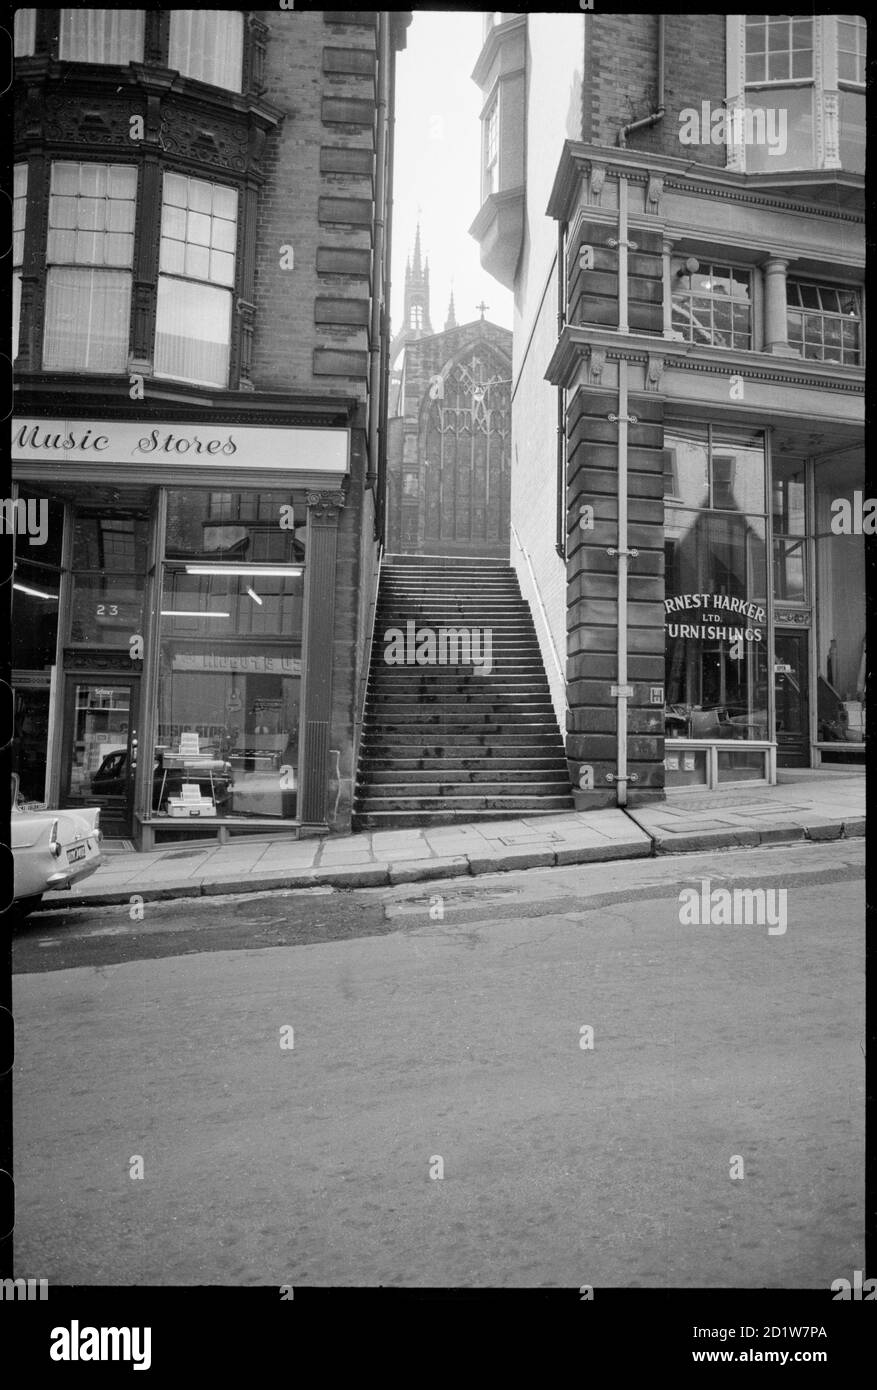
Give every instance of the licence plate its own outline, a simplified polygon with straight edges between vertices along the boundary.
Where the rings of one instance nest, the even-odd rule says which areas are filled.
[[[83,845],[79,845],[67,850],[67,854],[68,862],[74,862],[86,858],[86,847]]]

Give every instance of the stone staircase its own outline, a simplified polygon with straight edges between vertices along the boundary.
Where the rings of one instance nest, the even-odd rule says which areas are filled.
[[[493,820],[574,809],[564,752],[530,612],[511,565],[499,560],[391,555],[384,558],[379,590],[354,811],[354,828],[373,829]],[[413,633],[424,629],[459,628],[491,633],[492,669],[488,675],[473,664],[387,664],[385,632],[390,628]]]

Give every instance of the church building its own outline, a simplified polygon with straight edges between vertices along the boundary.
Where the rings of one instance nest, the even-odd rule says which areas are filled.
[[[480,318],[458,325],[452,292],[443,331],[433,332],[430,315],[429,262],[422,259],[420,229],[418,225],[412,257],[406,266],[403,326],[392,341],[388,433],[386,549],[390,552],[508,558],[509,551],[511,332],[485,319],[487,305],[479,305]]]

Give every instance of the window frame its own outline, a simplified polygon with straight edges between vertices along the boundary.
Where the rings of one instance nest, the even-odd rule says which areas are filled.
[[[483,193],[482,200],[499,190],[499,144],[500,94],[498,86],[486,105],[482,119],[482,171]]]
[[[671,325],[674,331],[680,334],[680,340],[696,347],[735,352],[752,351],[756,340],[755,327],[755,297],[756,279],[751,266],[739,265],[731,261],[712,261],[701,263],[699,270],[691,273],[705,274],[713,278],[716,268],[747,276],[749,290],[748,299],[737,301],[732,294],[723,296],[710,291],[689,289],[683,292],[677,291],[676,286],[681,277],[676,273],[671,273],[670,300]],[[684,293],[690,305],[697,298],[710,304],[710,342],[699,342],[692,336],[687,338],[683,331],[673,319],[673,312],[678,296]],[[730,333],[732,341],[726,345],[715,342],[715,324],[714,303],[724,303],[732,306]],[[733,308],[735,304],[746,307],[748,319],[747,342],[743,345],[738,345],[735,340]]]
[[[205,179],[190,173],[181,173],[171,169],[163,169],[159,201],[160,233],[160,245],[156,284],[156,317],[153,341],[153,369],[156,379],[182,381],[192,385],[204,386],[214,389],[228,389],[232,366],[232,354],[234,346],[234,318],[238,271],[238,250],[240,242],[241,207],[241,192],[237,185]],[[160,328],[161,288],[163,282],[179,281],[187,285],[194,285],[226,295],[228,303],[228,357],[224,383],[219,383],[200,377],[171,374],[158,368],[158,340]],[[231,255],[233,262],[232,279],[230,283],[188,273],[161,269],[165,241],[180,241],[164,232],[165,208],[176,208],[185,213],[187,228],[191,216],[205,215],[210,218],[209,241],[206,248],[209,261],[214,251],[212,244],[214,216],[220,221],[232,221],[218,216],[212,211],[216,188],[232,192],[235,200],[234,235],[234,246],[231,253],[218,249],[216,254]],[[192,182],[211,189],[211,212],[201,215],[189,206]],[[165,202],[168,177],[185,179],[187,184],[187,202],[184,210],[177,204]],[[188,233],[181,243],[187,249],[202,244],[188,241]]]
[[[801,318],[801,332],[800,353],[801,361],[821,362],[828,366],[860,368],[864,366],[864,319],[862,289],[857,286],[812,279],[802,276],[786,275],[786,331],[788,344],[794,349],[800,346],[788,335],[790,314],[799,314]],[[854,321],[857,327],[856,361],[847,361],[841,331],[840,360],[834,361],[824,356],[825,344],[824,326],[826,319],[838,321],[841,325],[853,317],[838,310],[823,309],[822,304],[822,291],[853,295],[858,309]],[[823,351],[818,357],[806,354],[806,320],[809,316],[821,324],[820,340]],[[820,298],[820,308],[812,308],[802,305],[800,292],[802,287],[815,289]],[[790,304],[789,293],[792,286],[799,290],[799,303]]]
[[[798,85],[811,85],[815,84],[817,46],[819,39],[814,23],[814,17],[805,15],[795,16],[767,15],[759,17],[765,22],[765,38],[767,46],[763,52],[765,77],[750,78],[748,68],[749,58],[760,55],[750,53],[748,37],[755,27],[748,23],[758,17],[747,13],[744,17],[744,33],[743,37],[745,90],[750,90]],[[771,55],[770,40],[771,25],[777,28],[780,20],[789,24],[789,43],[781,51],[789,60],[789,73],[780,77],[771,77],[767,75]],[[796,23],[810,23],[810,48],[795,48],[792,39],[792,26]],[[794,54],[809,51],[811,58],[809,75],[794,74]]]
[[[81,372],[85,375],[118,374],[126,372],[129,358],[133,304],[137,207],[141,180],[138,163],[120,164],[112,160],[74,160],[61,158],[48,160],[46,239],[43,261],[45,282],[40,362],[42,370],[48,372]],[[127,276],[127,331],[122,363],[116,368],[88,367],[80,365],[59,365],[47,361],[47,331],[50,323],[49,309],[53,270],[75,270],[90,270],[93,278],[100,275]],[[75,251],[72,258],[50,259],[50,246],[53,232],[72,232],[75,238],[79,231],[90,229],[52,227],[52,199],[71,198],[77,203],[89,196],[81,191],[81,169],[96,167],[106,168],[108,183],[111,169],[124,169],[134,174],[134,199],[115,199],[120,202],[132,202],[135,210],[131,232],[112,233],[109,228],[93,229],[97,233],[106,236],[115,234],[131,236],[130,257],[126,265],[78,258]],[[53,191],[54,171],[62,166],[79,170],[77,193],[72,194]],[[100,197],[107,203],[112,199],[108,192]]]

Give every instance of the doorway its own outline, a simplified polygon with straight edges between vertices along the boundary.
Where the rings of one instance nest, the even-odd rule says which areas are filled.
[[[806,767],[810,765],[809,706],[809,633],[805,630],[785,631],[778,628],[775,633],[774,683],[775,688],[777,763],[779,767]]]
[[[136,770],[138,738],[139,677],[91,676],[78,674],[65,678],[64,737],[62,749],[60,800],[62,806],[99,806],[101,810],[101,828],[107,838],[128,838],[132,835],[134,778]]]

